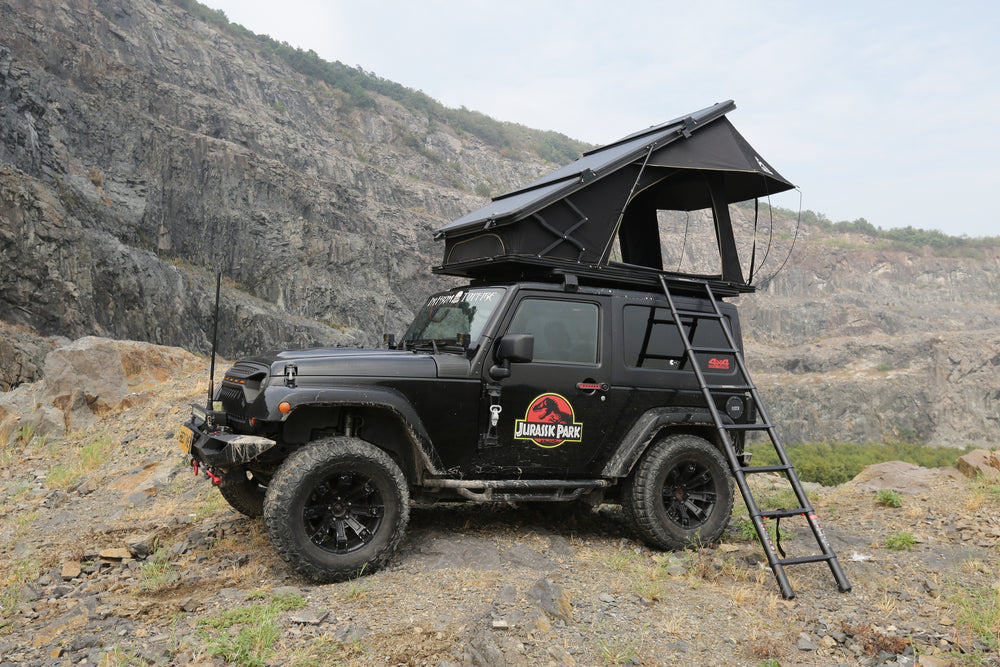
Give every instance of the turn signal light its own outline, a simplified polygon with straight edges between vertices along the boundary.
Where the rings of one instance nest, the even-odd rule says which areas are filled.
[[[290,413],[291,409],[291,404],[286,401],[282,401],[284,402],[279,403],[278,408],[282,414],[286,414]]]

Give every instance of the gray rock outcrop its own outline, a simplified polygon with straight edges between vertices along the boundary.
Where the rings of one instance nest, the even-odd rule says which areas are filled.
[[[43,377],[36,382],[22,384],[12,391],[0,392],[0,432],[13,439],[20,433],[59,438],[70,431],[90,426],[102,415],[141,405],[146,399],[146,393],[176,375],[190,375],[204,372],[204,361],[181,348],[160,346],[133,341],[117,341],[95,337],[86,337],[52,350],[45,358]]]
[[[255,48],[253,42],[224,34],[170,2],[112,0],[98,5],[39,0],[11,0],[0,5],[0,311],[0,319],[27,325],[45,335],[98,335],[176,345],[207,352],[215,270],[226,276],[221,350],[232,356],[264,347],[375,342],[383,331],[399,331],[426,293],[444,284],[428,271],[440,254],[430,231],[483,202],[471,191],[482,182],[504,189],[537,176],[545,163],[501,158],[475,141],[379,97],[376,109],[350,107],[344,93],[307,78]]]

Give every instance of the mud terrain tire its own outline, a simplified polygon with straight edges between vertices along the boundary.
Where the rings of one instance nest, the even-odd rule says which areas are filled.
[[[306,577],[321,583],[340,581],[373,572],[385,565],[401,541],[409,519],[409,495],[406,481],[398,466],[384,451],[363,440],[347,437],[335,437],[315,441],[298,450],[286,459],[269,484],[264,505],[264,522],[270,540],[284,560]]]
[[[717,448],[700,437],[685,434],[669,436],[655,443],[644,455],[624,486],[622,504],[625,516],[637,534],[648,544],[662,549],[673,550],[712,543],[720,537],[729,523],[734,498],[733,479],[727,463]]]

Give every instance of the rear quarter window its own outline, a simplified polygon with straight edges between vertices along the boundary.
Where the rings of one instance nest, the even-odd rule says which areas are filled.
[[[688,366],[684,345],[677,327],[668,308],[649,305],[625,305],[623,312],[624,336],[624,363],[629,368],[656,370],[687,370]],[[695,347],[728,348],[728,343],[719,320],[714,318],[681,317],[684,330]],[[697,353],[700,367],[704,372],[725,373],[735,371],[735,360],[731,354],[717,354]]]

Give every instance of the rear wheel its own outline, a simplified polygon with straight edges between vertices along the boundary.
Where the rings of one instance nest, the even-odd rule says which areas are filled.
[[[729,523],[734,499],[733,480],[727,463],[717,448],[700,437],[684,434],[665,437],[653,445],[645,454],[625,484],[622,501],[623,510],[631,525],[643,540],[654,546],[665,549],[680,549],[714,542],[722,535]]]
[[[318,582],[339,581],[375,571],[385,565],[403,537],[409,517],[409,496],[406,481],[398,466],[386,453],[373,445],[357,438],[335,437],[313,442],[292,454],[280,467],[268,487],[264,508],[264,521],[269,538],[283,559],[301,573]]]

